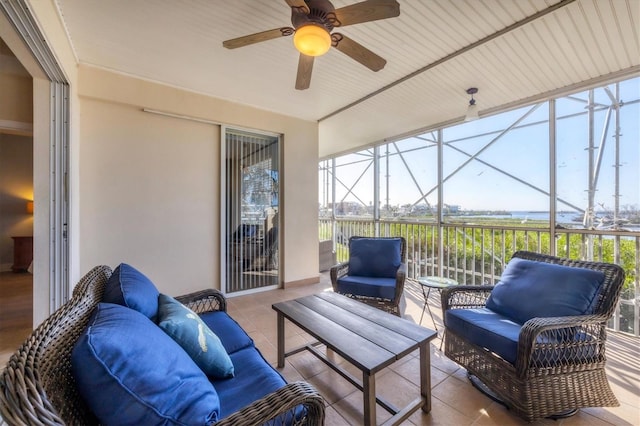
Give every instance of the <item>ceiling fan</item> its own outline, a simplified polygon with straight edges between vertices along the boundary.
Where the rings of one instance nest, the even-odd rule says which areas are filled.
[[[302,90],[309,88],[312,73],[314,58],[327,52],[332,46],[373,71],[378,71],[385,67],[386,60],[374,53],[357,42],[338,32],[332,32],[335,27],[340,27],[400,16],[399,3],[395,0],[367,0],[337,9],[333,5],[329,0],[284,0],[291,8],[291,22],[293,27],[282,27],[224,41],[223,46],[230,49],[237,48],[281,37],[294,35],[294,44],[300,52],[295,89]]]

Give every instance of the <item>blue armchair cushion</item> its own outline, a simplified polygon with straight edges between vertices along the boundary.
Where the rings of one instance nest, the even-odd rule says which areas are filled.
[[[514,366],[516,364],[519,336],[522,326],[506,317],[486,308],[477,308],[475,309],[453,309],[445,311],[445,322],[448,330],[479,347],[486,348],[495,353]],[[574,363],[578,360],[587,360],[591,362],[598,352],[597,341],[580,331],[566,334],[563,342],[569,341],[577,343],[557,349],[552,345],[544,349],[534,351],[531,362],[541,366],[552,366],[564,363]],[[547,335],[542,334],[537,337],[537,343],[559,343],[551,341]]]
[[[397,238],[382,239],[374,238],[355,238],[350,241],[349,266],[348,275],[367,277],[388,278],[392,278],[396,277],[397,271],[402,262],[401,255],[401,239]]]
[[[218,394],[209,380],[182,348],[149,319],[137,311],[115,304],[99,303],[88,324],[73,348],[71,357],[72,371],[81,395],[103,425],[179,424],[186,425],[207,425],[219,419],[220,405]]]
[[[164,331],[182,347],[204,373],[211,377],[219,378],[234,377],[234,366],[219,338],[202,320],[196,313],[172,297],[161,293],[158,299],[159,303],[158,314],[158,325]]]
[[[226,352],[230,355],[237,351],[254,345],[253,341],[246,332],[233,318],[223,311],[218,311],[214,312],[201,313],[200,317],[211,330],[219,337]]]
[[[231,354],[232,363],[243,366],[238,370],[234,378],[211,381],[220,396],[220,418],[222,419],[270,393],[276,391],[287,383],[282,377],[269,363],[265,361],[260,352],[252,346],[237,351]]]
[[[518,341],[521,325],[500,314],[486,308],[479,308],[475,309],[453,309],[445,311],[445,323],[447,328],[464,339],[480,347],[488,348],[510,363],[515,364],[517,353],[517,349]]]
[[[600,271],[515,258],[510,261],[502,275],[500,281],[494,288],[486,303],[486,307],[515,321],[522,324],[533,317],[549,317],[579,315],[589,314],[593,312],[599,291],[604,279],[604,274]]]
[[[102,301],[108,303],[113,303],[128,307],[142,313],[153,321],[156,321],[158,309],[158,297],[159,293],[156,287],[148,277],[133,267],[122,262],[113,272],[106,285]]]
[[[395,300],[396,280],[395,276],[391,278],[368,277],[347,275],[337,279],[337,292],[343,294],[350,294],[362,296],[381,298],[391,300]]]

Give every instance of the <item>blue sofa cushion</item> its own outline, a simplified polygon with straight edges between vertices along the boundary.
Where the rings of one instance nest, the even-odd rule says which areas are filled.
[[[510,363],[515,364],[517,353],[517,349],[518,341],[521,325],[504,316],[485,308],[478,308],[476,309],[453,309],[445,311],[445,321],[446,327],[457,335],[470,342],[480,347],[488,348]]]
[[[287,383],[282,376],[266,361],[255,347],[247,347],[231,354],[231,358],[234,365],[242,366],[236,373],[235,378],[216,380],[212,381],[220,397],[220,418],[222,419],[270,393],[277,390]]]
[[[401,255],[401,239],[397,238],[382,239],[374,238],[355,238],[350,241],[349,254],[349,268],[348,275],[384,278],[392,278],[396,277],[397,271],[402,262]]]
[[[486,348],[495,353],[511,364],[516,365],[519,335],[522,326],[506,317],[485,308],[478,309],[454,309],[445,311],[445,321],[447,325],[447,329],[464,339],[480,347]],[[599,350],[597,341],[582,332],[565,334],[563,342],[569,341],[573,344],[559,349],[552,345],[543,350],[535,350],[531,362],[539,366],[551,366],[563,363],[571,364],[579,360],[587,360],[592,363]],[[551,341],[544,333],[537,337],[537,343],[561,343],[557,341]]]
[[[396,278],[383,278],[356,276],[347,275],[337,279],[337,287],[338,293],[347,294],[351,294],[363,296],[382,298],[391,300],[395,299]]]
[[[604,279],[604,274],[600,271],[515,258],[510,261],[502,275],[500,281],[494,288],[486,303],[486,307],[519,323],[524,323],[528,320],[535,317],[549,317],[579,315],[589,314],[593,312],[599,291]]]
[[[113,272],[106,285],[102,301],[104,302],[117,304],[131,308],[143,314],[154,321],[156,321],[158,308],[158,297],[159,293],[155,285],[142,273],[133,267],[122,262]]]
[[[203,313],[200,316],[204,322],[220,339],[227,353],[230,355],[237,351],[254,345],[253,341],[239,324],[225,312],[221,311]]]
[[[201,319],[196,313],[172,297],[161,293],[159,297],[158,320],[158,326],[180,345],[201,369],[204,373],[211,377],[219,378],[234,377],[234,366],[220,340]]]
[[[75,344],[71,354],[72,371],[81,395],[102,424],[111,425],[179,424],[184,425],[206,425],[218,420],[220,411],[219,397],[209,380],[182,348],[167,335],[155,324],[139,312],[116,304],[100,303],[93,314],[86,329]]]

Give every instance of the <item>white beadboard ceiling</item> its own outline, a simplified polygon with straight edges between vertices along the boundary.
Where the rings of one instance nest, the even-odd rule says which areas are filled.
[[[282,0],[56,0],[79,63],[100,67],[291,116],[319,122],[320,147],[319,156],[323,157],[462,118],[468,103],[467,87],[478,87],[477,102],[481,115],[583,85],[640,73],[640,0],[400,0],[400,17],[345,27],[339,30],[387,60],[387,66],[376,74],[335,49],[316,59],[309,90],[294,90],[298,55],[289,36],[233,50],[223,49],[221,41],[290,24],[290,7]],[[332,0],[336,9],[354,3],[358,0]]]

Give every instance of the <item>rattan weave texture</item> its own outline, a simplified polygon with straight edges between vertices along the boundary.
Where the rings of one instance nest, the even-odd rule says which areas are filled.
[[[573,260],[523,251],[515,253],[512,257],[601,271],[605,277],[593,315],[544,318],[533,318],[525,323],[520,332],[516,364],[511,364],[488,350],[470,343],[447,328],[445,318],[445,355],[462,366],[479,379],[509,408],[528,421],[532,421],[582,407],[615,406],[619,404],[609,385],[605,370],[606,323],[613,313],[624,282],[624,271],[617,265],[605,263]],[[493,287],[459,285],[442,290],[442,310],[483,307]]]

